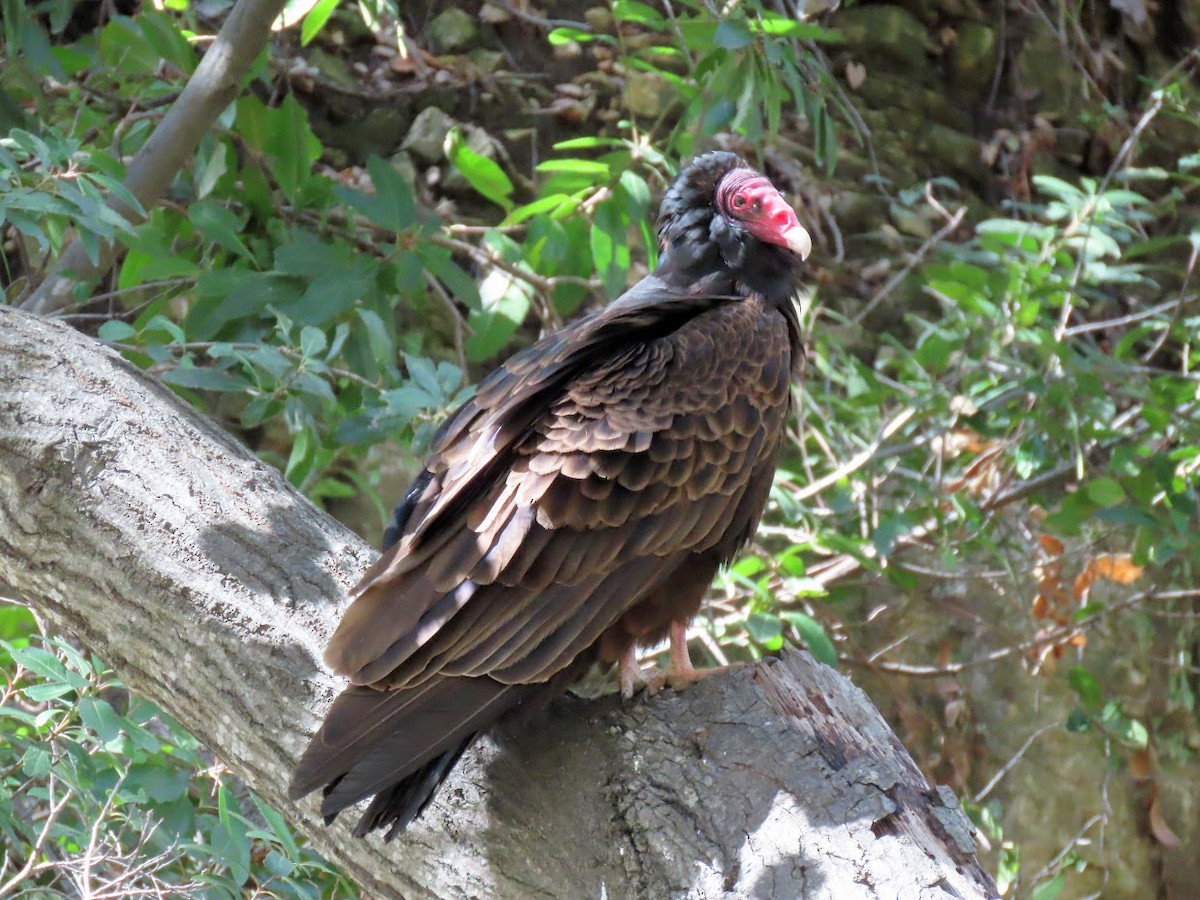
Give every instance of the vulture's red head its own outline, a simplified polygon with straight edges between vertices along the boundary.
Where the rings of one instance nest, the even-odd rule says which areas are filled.
[[[811,240],[796,214],[774,185],[737,155],[726,151],[713,151],[695,158],[680,174],[664,196],[658,226],[663,255],[660,271],[690,280],[725,270],[737,284],[778,299],[793,294],[801,263],[811,251]]]

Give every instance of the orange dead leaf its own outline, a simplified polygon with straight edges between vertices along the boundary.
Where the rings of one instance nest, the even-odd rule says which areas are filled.
[[[983,446],[980,450],[976,451],[980,455],[966,468],[965,475],[968,479],[976,479],[982,477],[987,470],[995,466],[1004,447],[997,445]]]
[[[1003,445],[997,442],[989,441],[971,428],[956,428],[941,436],[935,437],[929,446],[934,453],[941,453],[949,457],[955,457],[964,452],[977,453],[983,453],[987,451],[1003,449]]]
[[[1046,553],[1052,556],[1058,556],[1062,554],[1065,548],[1061,541],[1049,535],[1043,534],[1038,536],[1038,542]]]
[[[1136,751],[1130,756],[1130,772],[1137,781],[1145,781],[1153,778],[1156,770],[1156,762],[1154,754],[1150,747]]]
[[[1050,603],[1060,605],[1065,604],[1067,600],[1067,595],[1061,579],[1061,569],[1058,565],[1047,566],[1046,572],[1040,580],[1038,586],[1038,590]]]
[[[1040,593],[1035,596],[1032,606],[1032,614],[1035,619],[1043,619],[1047,617],[1049,613],[1049,604],[1044,594]]]
[[[951,662],[953,655],[953,649],[950,643],[946,641],[942,641],[939,645],[937,660],[938,667],[945,667]]]
[[[1119,584],[1129,584],[1136,580],[1143,573],[1143,567],[1133,564],[1130,554],[1100,554],[1091,560],[1074,582],[1073,593],[1076,600],[1084,599],[1096,580],[1107,580]]]
[[[1180,846],[1180,840],[1167,824],[1161,810],[1159,802],[1159,788],[1156,782],[1152,788],[1148,814],[1148,826],[1151,834],[1162,846],[1173,849]]]
[[[1074,647],[1079,648],[1085,647],[1087,643],[1087,638],[1086,634],[1080,633],[1075,633],[1068,638],[1066,643]]]
[[[1098,577],[1104,578],[1118,584],[1129,584],[1136,580],[1143,573],[1143,567],[1133,564],[1130,554],[1101,554],[1091,563],[1097,567]]]

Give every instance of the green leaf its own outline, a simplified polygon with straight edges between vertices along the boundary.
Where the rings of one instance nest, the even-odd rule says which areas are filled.
[[[618,148],[626,146],[625,142],[619,139],[588,136],[556,142],[552,148],[557,151],[580,149],[613,148]]]
[[[553,193],[549,195],[516,208],[509,213],[505,220],[505,224],[518,224],[536,215],[555,212],[568,205],[572,211],[580,202],[570,195],[562,193]]]
[[[613,16],[618,21],[629,22],[653,28],[661,27],[665,22],[663,15],[659,11],[648,5],[634,0],[617,0],[613,5]]]
[[[1,603],[0,608],[0,642],[10,642],[27,638],[37,631],[37,622],[29,608],[19,604]]]
[[[300,346],[302,356],[313,358],[323,353],[327,345],[327,338],[323,331],[315,327],[307,325],[301,329]]]
[[[1117,481],[1109,477],[1100,477],[1089,482],[1087,486],[1088,497],[1096,504],[1103,507],[1113,507],[1122,503],[1126,498],[1125,491]]]
[[[28,670],[50,681],[69,684],[76,689],[86,688],[88,682],[83,676],[66,668],[60,659],[53,653],[40,647],[27,646],[13,649],[11,655],[16,662]]]
[[[548,42],[553,46],[560,46],[573,42],[584,43],[596,40],[607,43],[615,43],[615,38],[609,35],[593,33],[569,26],[554,28],[547,36]]]
[[[458,128],[453,128],[447,136],[447,155],[450,160],[476,191],[509,212],[514,208],[511,198],[514,189],[513,184],[502,168],[493,160],[472,150],[467,144]]]
[[[1076,666],[1071,669],[1068,676],[1068,682],[1073,690],[1079,695],[1080,699],[1085,706],[1096,709],[1100,708],[1103,702],[1103,693],[1099,683],[1089,670],[1081,666]]]
[[[1033,182],[1040,190],[1053,196],[1064,202],[1075,205],[1082,204],[1085,199],[1085,194],[1075,186],[1054,176],[1039,174],[1032,177]]]
[[[1030,900],[1056,900],[1060,894],[1065,884],[1065,876],[1060,873],[1052,879],[1036,886],[1030,894]]]
[[[161,377],[163,381],[174,386],[189,389],[222,392],[242,392],[251,386],[243,376],[229,371],[203,367],[181,366],[164,372]]]
[[[468,325],[472,332],[466,344],[467,356],[473,360],[487,359],[499,351],[525,320],[533,298],[533,288],[528,283],[504,271],[497,269],[490,272],[479,285],[481,309],[472,310],[468,318]]]
[[[752,31],[744,19],[726,18],[720,22],[715,33],[714,42],[717,46],[727,50],[735,50],[743,48],[750,44],[753,39]]]
[[[91,696],[81,699],[78,708],[79,714],[83,724],[95,733],[103,743],[107,743],[119,737],[122,731],[123,721],[108,702],[100,698]]]
[[[351,309],[374,289],[375,275],[378,265],[374,259],[366,258],[353,265],[343,265],[320,276],[309,285],[302,295],[292,301],[277,303],[276,308],[299,323],[310,325],[324,325]]]
[[[1052,238],[1055,232],[1051,226],[1011,219],[994,218],[976,224],[976,234],[987,235],[998,238],[1011,245],[1018,245],[1026,238],[1034,239],[1034,250],[1043,242]]]
[[[29,699],[36,702],[42,702],[59,698],[76,690],[70,684],[60,683],[37,683],[23,689],[22,693]]]
[[[124,321],[113,319],[103,323],[98,330],[97,334],[100,340],[107,342],[121,343],[126,341],[137,333],[136,329]]]
[[[227,171],[227,144],[223,141],[219,141],[204,161],[196,177],[196,196],[201,199],[206,197],[212,192],[218,181]]]
[[[373,182],[380,219],[375,223],[399,232],[410,227],[415,223],[415,202],[410,185],[402,178],[399,172],[379,156],[373,156],[368,159],[367,168]]]
[[[914,354],[916,361],[924,368],[932,374],[936,375],[945,371],[949,363],[952,353],[960,346],[960,341],[954,337],[947,337],[936,331],[929,331],[922,338]]]
[[[255,794],[251,793],[251,799],[260,814],[276,838],[281,842],[288,852],[290,858],[299,857],[299,850],[291,830],[278,812]]]
[[[212,200],[204,200],[191,205],[188,211],[189,219],[203,237],[252,262],[253,256],[239,236],[245,225],[235,214],[218,201]]]
[[[872,534],[871,539],[880,557],[887,557],[893,552],[898,539],[909,531],[911,526],[906,515],[902,513],[884,518]]]
[[[595,211],[591,236],[591,246],[595,268],[609,297],[614,299],[625,290],[627,273],[631,262],[630,251],[627,240],[628,218],[625,212],[613,198],[600,204]]]
[[[170,765],[155,762],[155,764],[141,763],[131,766],[126,784],[132,790],[140,790],[154,803],[169,803],[186,795],[190,782],[190,775],[187,770]]]
[[[1081,733],[1086,731],[1090,728],[1092,721],[1092,717],[1078,707],[1069,714],[1064,726],[1069,733]]]
[[[757,643],[771,649],[770,644],[781,645],[782,625],[779,616],[753,610],[746,618],[745,627],[751,638]]]
[[[425,266],[471,309],[478,309],[482,306],[477,284],[452,258],[447,250],[430,244],[422,244],[419,248],[419,255]]]
[[[50,773],[51,761],[51,756],[48,750],[39,746],[33,746],[26,751],[22,758],[22,772],[31,778],[43,778]]]
[[[396,362],[396,350],[391,331],[377,313],[369,309],[360,308],[356,311],[361,332],[366,337],[370,360],[372,364],[368,377],[375,377],[379,374],[394,369]]]
[[[265,129],[263,149],[268,153],[273,162],[272,172],[287,197],[294,205],[302,206],[301,191],[312,177],[312,165],[322,151],[322,146],[309,125],[306,110],[290,92],[277,108],[266,108],[264,119]],[[241,100],[239,100],[239,121],[241,118]]]
[[[307,46],[325,25],[339,4],[340,0],[319,0],[304,18],[301,29],[301,46]]]
[[[800,636],[809,650],[817,660],[831,667],[836,667],[838,662],[836,649],[822,626],[815,620],[803,612],[796,610],[786,610],[781,615],[782,619],[795,627]]]
[[[153,9],[143,9],[138,13],[137,20],[147,44],[157,53],[161,61],[169,62],[185,74],[189,74],[196,68],[196,52],[172,17]]]
[[[560,173],[592,177],[607,180],[610,176],[610,168],[607,164],[591,160],[575,159],[545,160],[536,166],[536,171],[548,173]]]
[[[821,43],[843,43],[846,39],[841,32],[821,27],[812,23],[803,22],[769,13],[751,24],[754,29],[768,35],[799,40],[809,40]]]

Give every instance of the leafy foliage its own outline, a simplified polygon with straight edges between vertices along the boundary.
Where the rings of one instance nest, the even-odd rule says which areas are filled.
[[[19,886],[24,892],[108,896],[201,894],[210,897],[353,897],[354,887],[297,843],[281,816],[240,785],[192,736],[148,702],[129,694],[106,665],[61,638],[44,638],[24,607],[0,605],[0,648],[8,675],[0,708],[0,832],[7,847],[4,894]]]

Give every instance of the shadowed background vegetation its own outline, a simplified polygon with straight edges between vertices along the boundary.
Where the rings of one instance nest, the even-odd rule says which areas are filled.
[[[810,347],[790,446],[756,542],[717,583],[691,637],[693,653],[714,663],[752,659],[797,641],[865,686],[928,775],[958,793],[980,830],[982,855],[1007,897],[1184,897],[1199,878],[1200,628],[1196,494],[1200,455],[1200,373],[1193,355],[1200,316],[1194,272],[1200,250],[1200,13],[1188,2],[1029,0],[706,4],[699,0],[454,4],[293,0],[250,78],[156,207],[144,210],[122,186],[126,166],[173,103],[233,3],[223,0],[4,2],[0,99],[0,281],[8,304],[23,305],[72,236],[94,260],[106,240],[120,247],[116,268],[51,311],[157,375],[275,464],[312,499],[375,541],[439,421],[494,363],[570,318],[601,305],[654,266],[657,199],[682,159],[713,145],[738,151],[773,176],[815,238],[801,307]],[[0,892],[242,896],[352,895],[352,887],[298,845],[281,818],[246,792],[199,744],[11,597],[0,609],[0,830],[6,849]]]

